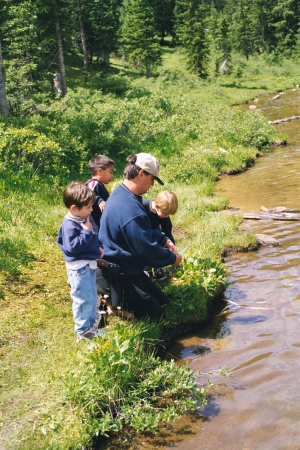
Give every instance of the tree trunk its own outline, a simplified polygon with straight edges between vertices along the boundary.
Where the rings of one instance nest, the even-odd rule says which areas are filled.
[[[101,52],[101,57],[105,62],[108,66],[110,62],[109,56],[109,53],[107,49],[103,49]]]
[[[54,74],[53,79],[54,86],[59,96],[62,96],[62,91],[61,78],[59,73],[55,73],[57,74]]]
[[[151,76],[151,71],[150,64],[149,60],[146,60],[146,78],[150,78]]]
[[[58,49],[58,57],[60,70],[61,84],[62,92],[61,96],[64,97],[67,93],[67,86],[66,81],[65,68],[63,50],[62,39],[59,20],[57,14],[57,6],[55,1],[55,21],[56,33]]]
[[[0,111],[1,115],[8,115],[9,111],[6,97],[5,80],[5,72],[3,64],[2,56],[2,52],[1,41],[0,42]]]
[[[88,69],[88,52],[85,38],[85,34],[83,24],[80,5],[80,0],[77,0],[78,16],[80,30],[80,34],[81,38],[83,52],[84,58],[84,66],[83,68],[87,73]]]
[[[103,58],[107,65],[111,64],[110,63],[109,56],[109,52],[104,44],[104,48],[101,52],[101,57]],[[101,2],[101,9],[102,23],[105,23],[103,7],[103,2]]]
[[[293,221],[300,221],[300,214],[294,213],[247,213],[243,214],[243,219],[260,220],[274,220]]]
[[[269,124],[278,124],[284,122],[292,121],[295,120],[300,119],[300,116],[292,116],[290,117],[281,119],[277,119],[272,121],[268,121]]]

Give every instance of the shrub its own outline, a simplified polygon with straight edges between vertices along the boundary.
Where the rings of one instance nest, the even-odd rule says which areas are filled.
[[[207,310],[212,299],[216,297],[225,290],[227,283],[227,276],[226,269],[221,262],[215,262],[208,259],[202,259],[199,257],[190,257],[184,260],[180,270],[177,270],[172,278],[170,285],[166,287],[166,292],[170,300],[166,312],[166,318],[169,323],[199,323],[207,318]]]
[[[135,322],[131,324],[117,323],[113,329],[104,340],[100,338],[90,345],[87,352],[83,353],[80,365],[76,370],[70,372],[67,381],[69,397],[74,404],[80,406],[82,420],[91,435],[105,435],[113,431],[119,431],[125,426],[130,427],[138,431],[156,431],[160,421],[173,420],[185,411],[197,409],[198,405],[206,403],[206,391],[203,386],[197,386],[193,371],[186,366],[177,366],[172,362],[162,361],[155,357],[154,341],[147,337],[148,331],[151,326],[150,322]]]

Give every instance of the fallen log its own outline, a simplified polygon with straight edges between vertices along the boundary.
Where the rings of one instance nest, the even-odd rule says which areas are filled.
[[[293,221],[300,221],[300,214],[292,213],[247,213],[243,214],[243,219],[264,220],[274,220]]]
[[[300,119],[300,116],[291,116],[291,117],[280,119],[279,119],[272,121],[268,121],[269,124],[278,124],[284,122],[292,121],[293,120]]]

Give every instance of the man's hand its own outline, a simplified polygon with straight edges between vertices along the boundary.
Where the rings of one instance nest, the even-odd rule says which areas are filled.
[[[173,242],[169,239],[167,239],[166,244],[165,242],[164,248],[167,248],[174,253],[176,253],[176,248]]]
[[[104,256],[104,251],[102,247],[99,247],[100,253],[100,258],[101,260]]]
[[[179,255],[177,252],[176,254],[176,258],[173,264],[171,265],[173,266],[177,266],[181,264],[182,260],[182,255]]]
[[[88,216],[86,220],[86,221],[81,223],[82,228],[86,230],[92,231],[93,229],[92,225],[90,221],[89,216]]]

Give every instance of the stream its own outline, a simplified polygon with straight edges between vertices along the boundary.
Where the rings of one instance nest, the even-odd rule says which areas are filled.
[[[201,410],[202,422],[195,427],[191,426],[191,433],[173,443],[172,448],[183,449],[263,450],[300,449],[300,387],[300,271],[300,223],[283,221],[247,221],[241,227],[250,229],[255,233],[267,234],[281,242],[279,247],[263,247],[257,252],[234,254],[226,258],[225,263],[229,270],[231,284],[226,293],[226,298],[238,305],[231,304],[230,314],[218,317],[207,327],[196,335],[179,339],[170,351],[183,360],[187,359],[194,371],[208,372],[223,366],[231,367],[231,376],[227,378],[208,376],[216,386],[207,405]],[[241,212],[259,212],[261,205],[270,208],[284,206],[299,210],[300,186],[298,175],[300,171],[300,121],[296,120],[275,126],[288,135],[289,145],[268,151],[263,157],[258,159],[254,167],[244,173],[222,178],[216,185],[215,194],[230,197],[230,206],[240,208]],[[257,106],[269,121],[300,114],[300,91],[283,92],[280,99],[260,98]]]
[[[300,449],[300,312],[300,222],[245,220],[241,228],[268,235],[280,241],[279,247],[262,247],[256,252],[230,254],[224,261],[229,270],[230,285],[226,292],[230,307],[229,314],[221,314],[225,304],[219,306],[212,321],[198,332],[177,338],[172,347],[168,349],[169,356],[182,364],[187,361],[196,374],[200,371],[199,379],[203,382],[209,378],[215,386],[210,389],[210,396],[207,405],[199,409],[198,414],[185,416],[174,423],[163,426],[155,437],[144,436],[133,441],[131,446],[125,448],[144,449],[216,450],[273,450]],[[300,210],[300,183],[298,178],[300,171],[300,119],[275,126],[288,135],[289,145],[267,151],[262,158],[258,158],[255,165],[245,173],[223,177],[216,183],[215,194],[230,198],[230,206],[239,208],[241,212],[259,212],[262,205],[268,208],[282,206]],[[257,106],[269,121],[300,114],[300,89],[283,92],[279,99],[273,101],[271,97],[260,97]],[[228,378],[208,373],[224,366],[231,369],[231,374]]]

